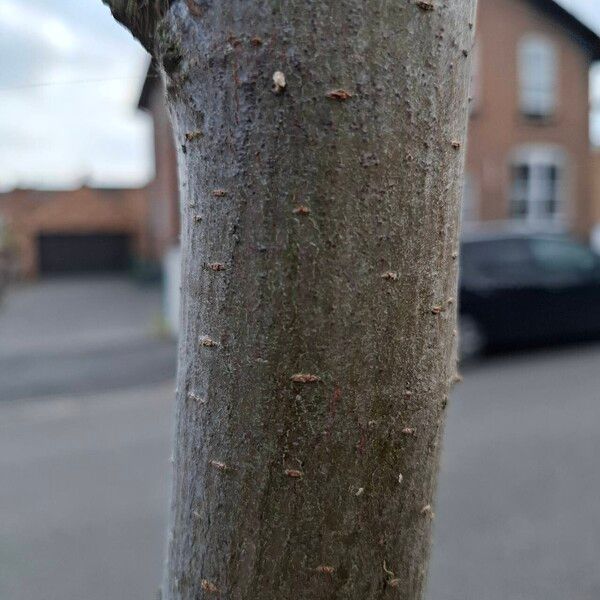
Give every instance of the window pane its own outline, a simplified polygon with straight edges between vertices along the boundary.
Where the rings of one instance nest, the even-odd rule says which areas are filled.
[[[527,241],[522,239],[509,239],[493,241],[469,242],[462,245],[461,272],[464,281],[492,280],[498,283],[503,283],[511,282],[515,284],[524,284],[532,277],[533,262]]]
[[[510,216],[514,219],[522,219],[534,223],[554,220],[560,212],[561,208],[560,197],[560,182],[562,175],[561,168],[553,162],[550,153],[543,157],[532,151],[531,156],[523,155],[522,161],[511,166],[510,209]]]
[[[521,41],[519,53],[520,102],[523,113],[530,116],[547,116],[552,113],[555,107],[556,67],[556,55],[553,45],[547,40],[537,37],[528,37]]]
[[[526,163],[512,166],[511,173],[512,178],[511,187],[511,193],[510,214],[511,218],[524,218],[528,212],[528,201],[527,203],[530,175],[530,167]]]
[[[583,273],[592,271],[596,265],[596,258],[594,254],[584,246],[566,240],[536,239],[532,241],[532,251],[534,258],[540,267],[546,271],[557,273]]]
[[[543,168],[543,179],[541,188],[543,192],[544,213],[550,218],[556,214],[558,206],[557,198],[558,192],[557,184],[558,180],[558,168],[553,165],[548,165]]]

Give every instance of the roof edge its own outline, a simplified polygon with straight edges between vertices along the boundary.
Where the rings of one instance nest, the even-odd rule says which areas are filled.
[[[528,2],[557,20],[566,28],[572,32],[575,40],[589,53],[593,61],[600,60],[600,35],[586,25],[573,14],[561,5],[555,0],[528,0]]]

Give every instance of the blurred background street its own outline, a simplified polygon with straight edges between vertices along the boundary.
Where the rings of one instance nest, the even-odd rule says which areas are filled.
[[[429,600],[592,600],[600,597],[598,502],[600,495],[600,473],[597,463],[600,452],[600,389],[599,383],[600,345],[590,345],[495,357],[464,369],[465,380],[456,389],[450,400],[436,512]]]
[[[96,394],[90,393],[0,404],[0,598],[19,600],[101,600],[121,598],[146,600],[155,598],[160,580],[167,500],[169,467],[169,418],[173,385],[167,384]]]
[[[157,291],[113,278],[87,279],[78,286],[82,322],[64,299],[74,280],[56,280],[15,290],[8,298],[0,323],[3,400],[0,404],[0,597],[15,600],[103,600],[107,598],[153,599],[160,579],[168,489],[174,357],[174,344],[158,337],[152,327]],[[451,399],[435,526],[429,600],[596,599],[600,593],[600,575],[596,567],[600,549],[600,531],[596,525],[600,475],[595,463],[600,451],[600,389],[598,385],[599,344],[484,358],[470,364]],[[40,292],[54,301],[47,306],[46,341],[55,326],[56,349],[37,342],[30,329],[39,324],[18,316]],[[24,351],[37,358],[18,371],[20,384],[7,388],[7,372]],[[98,294],[98,285],[105,289],[100,303],[84,302],[85,293]]]
[[[157,286],[140,286],[125,277],[85,277],[55,279],[12,287],[0,311],[0,599],[90,600],[112,598],[153,599],[159,583],[167,503],[169,468],[169,422],[174,389],[175,343],[159,334],[160,292]]]
[[[0,600],[146,600],[155,598],[160,581],[169,488],[171,423],[179,316],[180,219],[176,150],[190,140],[174,138],[166,111],[164,86],[157,66],[98,0],[0,0],[0,385]],[[600,469],[600,268],[600,3],[582,0],[479,0],[476,42],[472,50],[471,110],[464,187],[459,307],[464,379],[450,399],[436,514],[428,600],[597,600],[600,596]]]
[[[60,394],[93,392],[159,383],[173,376],[175,367],[174,341],[160,333],[160,289],[156,286],[140,286],[124,276],[85,277],[50,279],[42,282],[16,285],[9,291],[0,310],[0,397],[2,401]]]

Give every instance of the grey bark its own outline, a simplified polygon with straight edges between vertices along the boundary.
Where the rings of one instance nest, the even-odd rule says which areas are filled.
[[[211,597],[249,600],[422,598],[425,580],[442,425],[454,363],[459,204],[467,118],[467,95],[475,0],[306,0],[294,2],[260,0],[177,0],[154,21],[153,50],[164,69],[179,158],[182,204],[183,286],[171,519],[163,599],[192,600]]]

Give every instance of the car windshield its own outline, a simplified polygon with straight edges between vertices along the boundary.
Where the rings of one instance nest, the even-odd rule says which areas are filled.
[[[461,265],[461,272],[463,279],[472,280],[478,278],[505,278],[524,277],[531,264],[531,255],[526,240],[522,239],[503,239],[501,240],[490,240],[464,243],[462,248]]]
[[[545,238],[536,238],[531,240],[531,249],[533,257],[538,267],[546,271],[553,272],[573,273],[578,272],[589,272],[594,270],[598,262],[596,255],[588,248],[578,243],[567,239]]]

